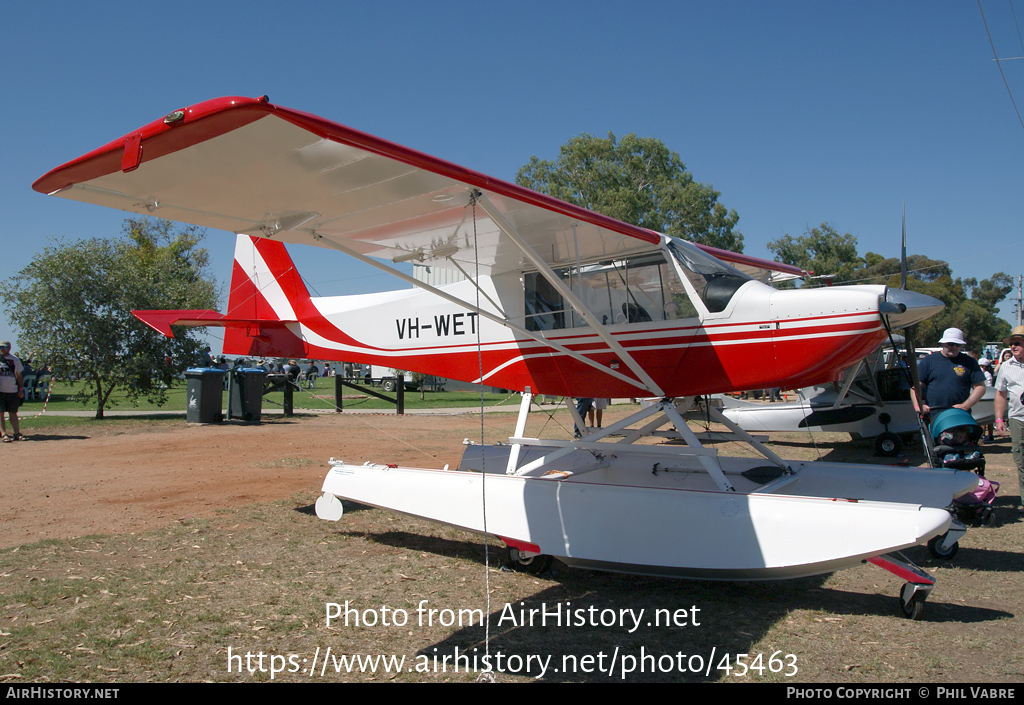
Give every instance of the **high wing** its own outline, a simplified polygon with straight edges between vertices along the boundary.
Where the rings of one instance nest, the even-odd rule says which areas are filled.
[[[211,100],[174,112],[42,176],[32,187],[39,192],[202,226],[316,246],[342,245],[348,251],[394,261],[414,261],[491,275],[523,269],[523,252],[505,237],[493,219],[471,204],[475,192],[485,197],[548,266],[621,257],[658,246],[657,234],[323,119],[269,103],[266,99],[230,97]],[[805,276],[799,268],[706,247],[706,251],[758,279]]]

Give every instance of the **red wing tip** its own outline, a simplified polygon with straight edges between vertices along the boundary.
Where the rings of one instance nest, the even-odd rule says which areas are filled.
[[[149,143],[141,156],[142,161],[147,161],[180,147],[175,136],[182,128],[209,118],[239,110],[255,110],[261,114],[274,111],[275,106],[269,103],[266,95],[256,98],[237,96],[227,96],[199,102],[193,105],[174,110],[147,124],[80,157],[51,170],[36,180],[32,186],[33,190],[48,195],[55,194],[78,183],[84,182],[96,177],[121,170],[122,158],[127,140],[136,139],[140,142],[154,138],[165,138],[167,144],[158,146]],[[238,120],[226,120],[225,124],[197,129],[205,139],[240,124]],[[196,131],[191,127],[186,127],[186,132]],[[185,138],[185,144],[194,138]]]

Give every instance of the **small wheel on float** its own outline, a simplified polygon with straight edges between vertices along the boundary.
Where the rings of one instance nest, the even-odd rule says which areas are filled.
[[[916,620],[920,618],[924,608],[924,604],[928,594],[928,590],[920,590],[913,583],[907,582],[902,586],[899,598],[903,615],[909,619]]]
[[[525,556],[516,548],[508,547],[508,560],[509,566],[515,570],[527,573],[533,575],[540,575],[548,571],[552,564],[553,558],[549,555],[531,555]]]
[[[903,443],[898,435],[889,432],[885,432],[878,436],[875,442],[875,455],[882,457],[896,457],[903,451]]]
[[[905,617],[912,620],[918,620],[923,612],[924,606],[924,600],[919,594],[915,594],[908,602],[901,601],[902,612]]]
[[[941,548],[947,534],[935,537],[928,542],[927,546],[930,553],[934,558],[942,560],[950,560],[955,557],[959,549],[959,543],[955,542],[953,545],[946,549]]]

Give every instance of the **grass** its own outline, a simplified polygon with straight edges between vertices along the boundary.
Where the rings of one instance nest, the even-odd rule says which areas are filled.
[[[41,411],[45,402],[47,411],[96,411],[95,399],[83,403],[80,396],[83,385],[58,381],[51,384],[49,400],[44,399],[26,400],[19,414],[25,417]],[[186,407],[185,387],[183,382],[181,386],[166,390],[168,398],[166,404],[160,405],[150,402],[144,398],[135,401],[129,400],[124,390],[116,390],[111,393],[107,406],[107,410],[134,409],[156,411],[184,411]]]
[[[421,402],[419,392],[406,392],[404,401],[406,409],[461,408],[479,408],[481,397],[478,392],[425,392],[425,399]],[[346,393],[343,408],[353,410],[360,409],[393,408],[395,406],[369,396],[358,398],[352,398]],[[517,408],[520,399],[519,395],[485,393],[482,398],[485,408],[499,405]],[[300,396],[296,395],[296,405]],[[358,396],[357,392],[350,390],[354,394]],[[331,404],[333,409],[333,392]]]
[[[158,405],[145,399],[130,400],[122,390],[117,390],[110,395],[107,411],[132,410],[160,412],[177,411],[184,413],[186,406],[186,388],[183,381],[179,386],[166,390],[167,399],[164,404]],[[405,396],[405,408],[410,409],[473,407],[480,405],[480,394],[475,392],[426,392],[424,400],[420,401],[420,392],[407,392]],[[79,397],[82,386],[64,382],[54,382],[46,407],[46,411],[95,411],[95,401],[83,404]],[[292,403],[296,409],[334,409],[334,388],[332,383],[322,382],[316,390],[295,390]],[[394,405],[351,389],[346,389],[343,406],[345,410],[379,409],[395,409]],[[518,404],[518,395],[512,397],[508,394],[488,394],[484,394],[484,406],[492,406],[502,403],[514,406]],[[43,400],[27,400],[18,414],[26,418],[43,411]],[[275,392],[264,396],[264,409],[283,408],[284,392]],[[226,391],[222,397],[224,406],[228,400]]]

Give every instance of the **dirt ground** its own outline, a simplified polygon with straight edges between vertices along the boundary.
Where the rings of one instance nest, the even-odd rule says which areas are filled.
[[[188,530],[190,519],[206,519],[265,502],[288,500],[308,509],[318,494],[330,458],[434,467],[459,463],[465,437],[490,443],[507,439],[515,425],[515,413],[424,415],[359,415],[349,414],[268,419],[260,425],[189,426],[182,422],[124,422],[32,432],[30,442],[0,445],[5,482],[0,490],[0,549],[42,541],[105,534],[103,553],[88,552],[75,541],[23,551],[30,564],[21,567],[12,551],[2,577],[44,589],[36,577],[50,552],[98,562],[132,554],[112,547],[125,535],[170,527],[168,535]],[[1024,525],[1013,509],[1018,490],[1007,440],[986,448],[990,478],[1002,482],[995,528],[969,531],[954,562],[932,560],[922,547],[909,556],[940,580],[921,622],[909,622],[898,615],[898,579],[869,565],[818,578],[759,585],[675,581],[562,569],[552,577],[492,578],[497,601],[573,599],[575,604],[639,604],[637,600],[699,602],[714,627],[687,648],[731,646],[736,652],[785,648],[801,655],[799,681],[944,681],[1019,682],[1024,674],[1020,572],[1024,567]],[[330,561],[347,563],[349,572],[378,553],[398,567],[367,567],[375,600],[399,604],[440,576],[446,576],[434,599],[464,599],[456,585],[478,583],[475,558],[463,566],[462,553],[474,551],[479,538],[446,529],[439,533],[423,522],[380,510],[357,510],[335,525],[290,510],[285,521],[314,523],[316,542],[352,544],[348,548],[310,554],[305,581],[318,570],[333,579],[340,569]],[[871,457],[872,443],[837,434],[772,434],[771,445],[782,457],[850,462],[892,462]],[[52,598],[8,596],[8,619],[0,624],[0,636],[22,640],[0,650],[22,663],[39,638],[16,630],[22,611],[40,625],[59,619],[69,588]],[[552,650],[549,631],[520,629],[501,636],[525,653]],[[564,437],[572,433],[565,416],[552,418],[533,415],[526,436]],[[268,567],[275,551],[286,550],[297,529],[286,529],[265,540]],[[466,635],[454,632],[418,648],[431,653]],[[329,589],[303,585],[301,594],[321,605]],[[124,671],[106,678],[149,679],[180,676]],[[218,584],[204,576],[198,587],[189,583],[189,596]],[[625,406],[609,410],[606,423],[637,408]],[[53,572],[78,576],[84,569],[62,564]],[[255,608],[248,604],[237,621],[249,626]],[[643,644],[678,648],[674,637]],[[600,629],[575,640],[607,639]],[[217,598],[209,608],[227,609],[228,598]],[[197,624],[218,623],[206,613],[195,617]],[[222,556],[209,571],[232,567]],[[108,637],[109,625],[97,630],[97,643]],[[740,454],[738,447],[719,447],[722,454]],[[278,578],[282,584],[296,582],[291,572]],[[378,643],[350,649],[385,650]],[[207,661],[223,666],[219,651]],[[198,550],[193,537],[181,544]],[[200,667],[185,678],[199,678]],[[317,639],[328,633],[308,630]]]
[[[151,529],[181,518],[214,516],[215,510],[288,497],[305,490],[314,492],[322,482],[331,456],[354,461],[396,462],[433,467],[459,463],[465,434],[479,433],[480,419],[471,415],[419,417],[410,415],[403,417],[344,414],[293,418],[269,417],[261,424],[190,425],[183,423],[112,422],[110,430],[86,426],[26,433],[30,441],[0,446],[5,480],[0,497],[0,548],[47,539],[61,539],[91,534],[122,533]]]

